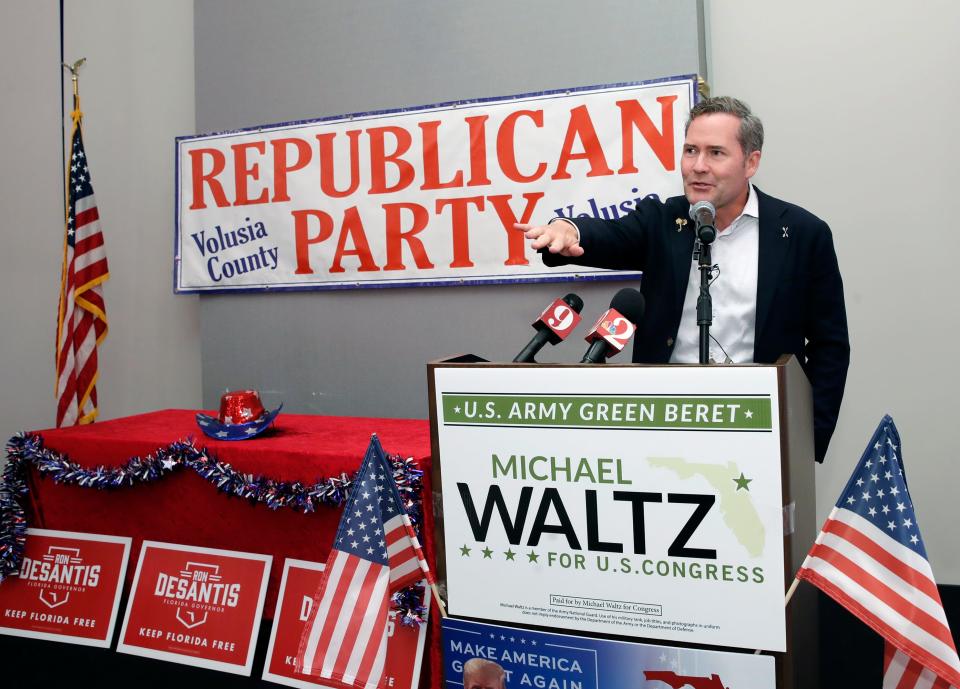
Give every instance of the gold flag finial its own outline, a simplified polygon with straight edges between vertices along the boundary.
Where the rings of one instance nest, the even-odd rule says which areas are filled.
[[[73,79],[76,80],[79,68],[81,66],[85,63],[86,59],[87,58],[83,57],[73,63],[73,66],[66,63],[62,63],[63,67],[67,69],[71,72]]]
[[[702,76],[698,76],[697,79],[698,93],[700,97],[705,99],[710,97],[710,85]]]
[[[71,78],[73,86],[74,112],[79,112],[78,69],[85,63],[86,58],[82,57],[71,65],[66,63],[62,63],[63,68],[69,70],[71,74]]]

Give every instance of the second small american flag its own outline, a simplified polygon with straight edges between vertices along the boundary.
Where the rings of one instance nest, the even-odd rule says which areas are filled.
[[[325,570],[324,580],[316,594],[300,647],[300,666],[305,674],[368,689],[377,688],[382,676],[386,654],[387,626],[391,593],[425,578],[431,580],[430,572],[393,478],[392,469],[377,438],[373,436],[347,502]]]

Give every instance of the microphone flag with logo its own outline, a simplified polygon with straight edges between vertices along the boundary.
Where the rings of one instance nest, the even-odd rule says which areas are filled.
[[[611,302],[610,308],[602,314],[585,338],[590,345],[581,362],[595,364],[604,362],[606,358],[622,351],[630,337],[636,332],[637,324],[642,319],[645,308],[644,296],[638,290],[631,288],[623,288],[617,292]]]
[[[534,357],[547,343],[556,344],[563,340],[574,330],[581,320],[580,313],[583,307],[583,301],[579,296],[573,293],[569,293],[561,299],[556,299],[542,312],[540,316],[532,325],[538,332],[513,360],[514,363],[532,362],[536,364]]]
[[[828,518],[797,575],[818,587],[882,636],[885,643],[883,688],[960,687],[960,662],[921,536],[902,465],[900,437],[891,416],[885,416],[874,433],[847,485]]]
[[[424,578],[432,585],[434,580],[400,496],[389,464],[377,436],[373,435],[359,472],[352,486],[336,536],[299,647],[299,666],[303,673],[367,689],[375,689],[382,679],[386,655],[389,608],[392,594]]]

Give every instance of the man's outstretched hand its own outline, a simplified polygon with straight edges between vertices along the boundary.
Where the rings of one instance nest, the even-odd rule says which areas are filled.
[[[523,232],[526,239],[532,240],[530,244],[531,248],[538,251],[545,248],[551,253],[569,257],[578,257],[584,255],[584,250],[579,243],[579,232],[574,224],[565,220],[558,220],[547,225],[539,226],[520,223],[514,224],[514,229]]]

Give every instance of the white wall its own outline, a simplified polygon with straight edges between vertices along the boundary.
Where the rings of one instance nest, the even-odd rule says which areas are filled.
[[[104,289],[110,332],[100,352],[100,419],[105,419],[166,407],[198,407],[201,399],[198,303],[195,298],[172,296],[173,176],[174,135],[194,132],[193,4],[191,0],[128,3],[121,0],[71,0],[65,3],[65,58],[69,62],[86,56],[80,81],[86,145],[112,274]],[[54,343],[63,236],[63,173],[61,153],[60,33],[59,2],[5,3],[0,30],[0,89],[6,106],[0,109],[4,153],[0,167],[0,201],[3,248],[0,252],[0,285],[5,296],[0,301],[0,353],[0,437],[7,438],[18,430],[45,428],[54,425]]]
[[[960,106],[956,32],[960,24],[960,3],[950,0],[907,3],[884,0],[869,3],[820,0],[792,3],[763,0],[711,0],[708,5],[710,79],[713,95],[735,95],[747,101],[764,122],[767,138],[757,183],[763,190],[807,207],[831,224],[843,275],[852,346],[852,361],[839,426],[826,462],[817,473],[818,517],[826,518],[883,413],[891,413],[902,435],[905,469],[934,573],[941,583],[960,584],[960,550],[954,525],[960,476],[956,358],[960,319],[952,279],[957,272],[955,212],[960,160],[956,121]]]
[[[0,91],[5,106],[0,109],[3,154],[0,160],[0,283],[3,295],[0,301],[0,436],[4,441],[18,430],[49,426],[53,423],[54,347],[57,301],[63,234],[63,194],[60,115],[59,26],[57,2],[5,3],[0,28]]]

